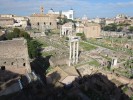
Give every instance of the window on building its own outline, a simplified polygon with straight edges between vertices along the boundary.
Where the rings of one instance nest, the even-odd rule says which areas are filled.
[[[71,15],[70,13],[69,18],[72,18],[72,14]]]
[[[39,27],[39,22],[37,24]]]
[[[51,25],[52,25],[51,21],[50,24]]]
[[[11,65],[15,64],[13,63],[12,61]]]
[[[0,66],[1,70],[5,70],[5,66],[1,66],[1,68]]]
[[[23,63],[23,66],[25,66],[25,63]]]

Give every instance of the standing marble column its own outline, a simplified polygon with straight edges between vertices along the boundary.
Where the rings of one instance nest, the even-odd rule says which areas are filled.
[[[78,59],[79,51],[79,42],[77,42],[76,45],[76,65],[78,63]]]
[[[60,37],[62,37],[62,28],[60,28]]]
[[[72,54],[72,45],[71,47],[72,43],[70,41],[69,46],[70,46],[69,57],[69,66],[71,66]]]
[[[73,42],[73,65],[75,62],[75,42]]]

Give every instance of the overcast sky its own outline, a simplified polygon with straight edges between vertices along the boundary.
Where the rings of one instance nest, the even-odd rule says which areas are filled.
[[[47,11],[51,8],[52,8],[56,11],[60,11],[61,10],[65,11],[70,9],[73,8],[75,12],[75,17],[82,17],[84,15],[88,16],[88,18],[101,17],[113,17],[117,15],[118,14],[125,14],[131,16],[133,16],[133,0],[0,0],[0,14],[12,14],[23,15],[28,16],[33,13],[39,13],[39,10],[41,5],[44,6],[45,11],[43,12],[47,13]]]

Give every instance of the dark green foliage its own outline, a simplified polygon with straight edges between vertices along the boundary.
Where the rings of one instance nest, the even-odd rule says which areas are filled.
[[[67,38],[66,36],[66,40],[69,40],[68,36]]]
[[[74,22],[74,28],[76,31],[76,24]]]
[[[123,28],[121,27],[120,26],[117,30],[117,32],[121,32]]]
[[[19,34],[20,34],[20,29],[16,28],[14,28],[13,32]]]
[[[27,32],[23,31],[21,31],[19,35],[20,37],[24,37],[26,40],[30,40],[31,39],[29,34]]]
[[[117,37],[120,38],[122,38],[122,36]]]
[[[103,28],[104,30],[105,31],[121,31],[121,27],[119,30],[117,29],[117,25],[115,24],[110,24],[108,25]]]
[[[133,26],[130,26],[129,31],[132,32],[133,32]]]
[[[77,33],[76,36],[80,36],[82,40],[86,40],[85,34],[83,33]]]
[[[32,40],[32,39],[28,33],[17,28],[14,28],[13,32],[8,33],[6,37],[9,41],[10,40],[14,38],[23,37],[27,40],[28,48],[29,57],[31,58],[35,58],[40,56],[41,55],[39,50],[41,45],[40,43],[34,40]]]
[[[131,39],[131,36],[127,36],[128,39]]]
[[[30,58],[36,58],[40,56],[41,54],[40,55],[40,50],[39,50],[41,46],[42,45],[38,42],[34,40],[32,40],[28,42],[28,51]]]

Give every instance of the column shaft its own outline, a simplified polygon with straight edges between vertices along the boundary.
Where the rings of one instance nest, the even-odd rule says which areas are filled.
[[[70,45],[69,56],[69,66],[71,66],[71,62],[72,58],[71,60],[72,55],[72,51],[71,42],[68,44]]]
[[[60,38],[62,35],[62,28],[60,28]]]
[[[76,65],[78,62],[79,50],[79,42],[76,42]]]
[[[75,62],[75,42],[73,42],[73,65]]]

